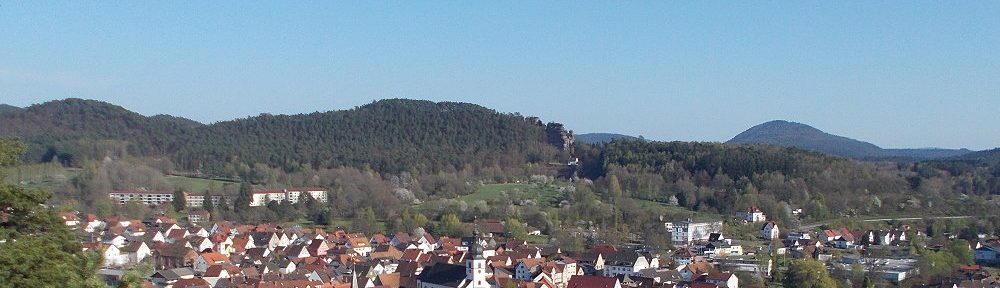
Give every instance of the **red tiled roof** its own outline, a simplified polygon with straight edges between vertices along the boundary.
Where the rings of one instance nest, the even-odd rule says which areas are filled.
[[[575,275],[570,278],[566,288],[614,288],[616,285],[618,280],[615,278],[597,276],[583,275]]]
[[[208,253],[203,253],[199,256],[201,256],[210,264],[226,263],[229,262],[229,258],[219,253],[215,252],[212,252]]]
[[[967,271],[977,271],[981,270],[981,266],[979,265],[971,265],[961,264],[959,267],[960,270]]]

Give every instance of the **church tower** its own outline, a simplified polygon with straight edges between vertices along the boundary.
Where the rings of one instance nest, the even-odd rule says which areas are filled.
[[[483,255],[484,249],[478,228],[478,226],[474,231],[474,240],[469,245],[468,254],[466,258],[466,278],[464,288],[490,288],[491,286],[487,280],[488,273],[487,260]]]

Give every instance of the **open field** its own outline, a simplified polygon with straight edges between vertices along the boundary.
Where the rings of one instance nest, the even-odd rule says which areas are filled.
[[[164,178],[175,189],[181,189],[185,191],[198,192],[202,192],[214,186],[218,188],[221,188],[227,185],[238,185],[240,183],[221,180],[199,178],[169,175]]]
[[[8,168],[3,170],[6,176],[6,182],[33,188],[39,188],[51,191],[59,185],[68,181],[77,175],[81,171],[77,168],[69,168],[63,167],[58,164],[49,163],[45,164],[40,164],[20,165]]]

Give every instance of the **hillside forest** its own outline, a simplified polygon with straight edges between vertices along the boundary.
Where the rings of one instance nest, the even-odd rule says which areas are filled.
[[[663,222],[689,218],[729,220],[736,211],[756,206],[785,228],[816,223],[863,225],[852,220],[878,216],[946,215],[976,216],[970,220],[938,223],[936,235],[981,231],[988,233],[1000,230],[1000,216],[990,212],[1000,207],[1000,165],[991,151],[951,158],[921,161],[864,161],[775,146],[688,142],[661,142],[626,138],[592,144],[574,142],[562,125],[544,125],[538,118],[498,112],[472,104],[393,99],[380,101],[348,110],[295,115],[262,115],[207,125],[172,116],[144,116],[114,105],[89,100],[67,99],[0,113],[0,138],[17,138],[28,147],[20,160],[25,164],[5,169],[8,183],[49,190],[54,196],[47,202],[60,210],[93,212],[103,217],[115,214],[143,218],[164,213],[175,217],[194,209],[209,209],[213,219],[243,222],[272,221],[300,225],[352,226],[370,232],[413,231],[423,226],[430,233],[456,236],[466,234],[473,219],[504,219],[533,228],[572,251],[597,243],[645,242],[662,247]],[[181,203],[151,209],[135,202],[117,208],[106,196],[112,190],[150,190],[220,195],[231,205],[186,207]],[[265,187],[324,187],[330,191],[328,205],[307,199],[296,203],[272,203],[264,207],[245,207],[250,190]],[[577,158],[581,165],[566,165]]]

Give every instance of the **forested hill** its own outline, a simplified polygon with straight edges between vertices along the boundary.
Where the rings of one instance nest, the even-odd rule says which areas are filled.
[[[6,104],[0,104],[0,114],[4,114],[5,113],[18,111],[22,109],[22,108]]]
[[[1000,148],[994,148],[994,149],[975,152],[949,158],[941,159],[941,162],[961,162],[982,165],[991,165],[996,166],[1000,165]],[[1000,169],[998,169],[996,173],[999,178],[1000,176]]]
[[[91,100],[67,99],[34,105],[24,109],[0,114],[0,137],[21,137],[30,147],[25,160],[32,162],[59,160],[71,165],[82,159],[101,159],[107,156],[167,156],[182,170],[220,173],[235,166],[252,167],[258,163],[294,171],[304,166],[327,167],[348,166],[390,172],[429,172],[462,168],[467,165],[505,167],[552,160],[561,152],[547,143],[545,127],[539,122],[516,115],[506,114],[471,104],[394,99],[380,101],[348,110],[294,115],[265,115],[205,125],[187,119],[163,115],[147,117],[115,105]]]
[[[584,173],[616,197],[635,198],[666,203],[675,201],[680,205],[694,210],[716,212],[727,215],[754,205],[766,211],[769,218],[781,221],[790,220],[789,209],[804,208],[812,220],[859,215],[979,213],[990,213],[983,202],[959,200],[963,197],[987,197],[1000,194],[1000,170],[994,166],[969,166],[953,167],[951,162],[921,162],[893,165],[834,157],[795,148],[786,148],[767,145],[738,145],[714,143],[615,141],[597,146],[581,146],[576,150],[584,165]]]
[[[640,138],[622,134],[608,133],[585,133],[583,134],[576,135],[576,140],[583,143],[592,144],[596,144],[610,142],[619,139],[632,140],[636,140]]]
[[[178,143],[184,143],[183,139],[194,132],[190,127],[171,120],[147,117],[118,106],[98,101],[78,99],[66,99],[38,104],[22,109],[0,114],[0,137],[21,137],[28,145],[28,152],[25,157],[28,162],[50,161],[57,157],[67,164],[82,156],[97,156],[98,154],[165,155],[178,148]]]
[[[306,165],[321,167],[353,166],[373,168],[377,171],[397,172],[401,171],[424,172],[463,168],[464,165],[509,167],[531,162],[549,161],[558,151],[546,143],[545,128],[522,117],[501,113],[473,104],[392,99],[380,101],[350,110],[296,115],[266,115],[218,123],[204,128],[197,138],[178,152],[174,159],[185,168],[207,164],[223,164],[214,159],[237,157],[243,163],[269,163],[276,166],[291,168]]]
[[[966,149],[941,149],[937,148],[915,149],[884,149],[871,143],[831,134],[825,132],[805,124],[780,120],[776,120],[757,125],[737,135],[725,143],[734,144],[765,144],[783,147],[794,147],[830,155],[860,159],[879,159],[890,158],[919,160],[952,157],[972,152]]]

